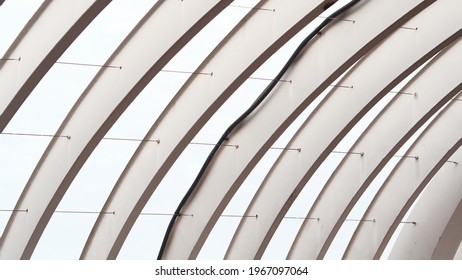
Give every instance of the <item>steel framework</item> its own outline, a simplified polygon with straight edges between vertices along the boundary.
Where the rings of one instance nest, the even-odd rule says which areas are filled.
[[[196,259],[226,208],[273,145],[308,107],[313,109],[285,146],[250,198],[224,254],[224,259],[261,259],[293,204],[343,140],[352,133],[357,133],[350,149],[341,152],[344,156],[313,199],[313,205],[307,205],[300,226],[287,254],[287,259],[324,259],[354,209],[359,206],[365,208],[343,254],[343,259],[452,259],[460,257],[462,234],[462,179],[461,175],[462,113],[460,106],[462,52],[460,11],[462,2],[457,0],[360,1],[306,0],[261,0],[252,7],[243,7],[249,11],[206,57],[163,110],[143,138],[106,199],[81,251],[80,259],[116,259],[144,208],[172,168],[197,134],[252,75],[260,67],[303,30],[315,30],[320,18],[326,18],[326,24],[289,64],[285,72],[250,114],[238,122],[210,158],[173,214],[169,227],[156,229],[165,234],[158,258],[164,259]],[[199,5],[194,1],[160,0],[155,2],[106,62],[97,73],[75,103],[55,134],[62,137],[53,137],[29,178],[9,218],[0,240],[0,259],[29,259],[70,186],[106,134],[143,90],[185,46],[217,17],[234,4],[231,0],[203,0]],[[0,64],[0,133],[5,134],[6,128],[38,85],[62,55],[112,1],[108,0],[82,0],[72,5],[66,0],[51,0],[43,3],[3,55]],[[343,5],[347,5],[337,17],[329,17]],[[355,129],[362,122],[370,123],[358,133]],[[385,167],[397,158],[398,162],[387,172]],[[10,1],[0,1],[1,9],[6,9]],[[383,183],[376,178],[385,172],[386,178]],[[378,105],[390,97],[385,106]]]

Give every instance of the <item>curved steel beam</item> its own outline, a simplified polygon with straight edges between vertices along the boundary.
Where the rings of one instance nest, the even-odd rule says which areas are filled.
[[[112,0],[105,0],[100,1],[92,0],[83,0],[75,4],[65,0],[57,0],[53,1],[45,1],[39,8],[23,29],[3,57],[10,60],[0,61],[0,132],[2,132],[17,111],[43,77],[76,38]]]
[[[434,252],[444,231],[462,198],[462,189],[459,184],[462,180],[461,166],[457,163],[462,161],[462,149],[459,149],[451,158],[450,162],[446,163],[434,177],[425,189],[413,209],[407,220],[416,223],[414,226],[405,224],[394,243],[388,259],[416,260],[431,259]],[[457,243],[449,246],[444,246],[446,252],[456,251],[460,242],[460,238]],[[461,232],[459,228],[448,234],[455,234]]]
[[[457,252],[461,249],[462,235],[462,231],[460,230],[462,227],[462,199],[458,205],[456,209],[451,217],[442,234],[432,255],[432,259],[439,260],[446,260],[455,259]]]
[[[242,219],[225,257],[234,259],[247,258],[260,258],[281,221],[295,199],[317,169],[333,149],[367,111],[405,77],[425,61],[442,48],[431,40],[432,34],[420,35],[429,42],[423,43],[425,39],[415,41],[415,35],[398,30],[385,41],[354,66],[345,76],[340,83],[343,85],[354,86],[353,89],[336,88],[331,91],[300,128],[289,143],[287,147],[301,149],[302,153],[296,153],[292,151],[284,151],[269,172],[246,211],[245,216],[258,215],[258,219]],[[318,232],[308,246],[306,241],[300,243],[298,249],[304,254],[303,258],[315,258],[320,245],[324,240],[322,234]],[[393,64],[387,63],[389,56],[395,56],[397,63]],[[334,201],[328,206],[335,208],[338,201]],[[419,51],[415,51],[417,45],[421,47]],[[424,7],[415,7],[420,11]],[[351,155],[359,158],[359,155]],[[324,221],[325,215],[322,215]]]
[[[428,183],[453,154],[462,146],[462,127],[459,122],[462,117],[461,103],[456,101],[450,101],[441,113],[434,119],[406,153],[393,170],[374,198],[361,220],[371,220],[375,222],[360,222],[344,254],[344,259],[379,259],[389,240],[407,212],[422,191],[426,188]]]
[[[102,68],[78,100],[58,130],[57,134],[70,136],[68,140],[54,138],[43,155],[27,184],[15,208],[29,210],[25,212],[16,211],[12,214],[0,242],[0,259],[29,259],[43,231],[57,206],[81,167],[104,135],[134,99],[150,81],[175,54],[196,34],[232,1],[205,0],[200,6],[191,1],[158,1],[122,43],[105,64],[119,66],[120,69]],[[159,39],[154,41],[153,36]],[[177,23],[181,18],[181,24]]]
[[[355,19],[356,23],[337,21],[323,32],[304,52],[287,72],[283,79],[292,80],[292,83],[280,83],[265,102],[241,128],[237,129],[229,138],[229,142],[239,145],[239,149],[220,149],[208,169],[205,175],[183,208],[182,212],[194,215],[178,218],[163,257],[170,259],[195,258],[215,223],[227,204],[251,170],[269,147],[296,117],[328,86],[354,63],[404,22],[403,14],[392,3],[397,3],[386,1],[365,1],[358,4],[348,11],[346,17]],[[387,11],[382,13],[382,21],[371,20],[376,10]],[[421,1],[413,1],[404,7],[413,7]],[[341,43],[343,48],[327,48],[324,46],[337,46]],[[347,40],[353,36],[357,40]],[[322,63],[313,63],[315,60]]]
[[[433,71],[423,71],[401,91],[408,93],[418,92],[418,98],[405,94],[397,95],[394,99],[365,131],[352,147],[350,151],[363,153],[363,157],[355,156],[346,156],[329,179],[310,210],[307,217],[318,217],[321,219],[315,221],[306,219],[299,231],[288,257],[297,259],[312,258],[322,259],[343,222],[362,194],[387,162],[412,135],[422,125],[446,102],[458,92],[457,87],[460,87],[458,78],[450,75],[454,82],[443,86],[432,82],[429,77],[446,81],[445,73],[449,62],[451,66],[450,57],[439,61],[441,66],[434,67]],[[440,9],[439,17],[432,11],[438,3],[435,3],[410,22],[414,26],[421,26],[418,40],[414,37],[396,41],[403,47],[409,45],[422,46],[433,54],[460,36],[457,26],[446,33],[439,38],[435,38],[432,31],[428,32],[423,31],[428,30],[422,23],[431,18],[441,18],[441,22],[447,16],[445,9]],[[443,23],[439,29],[446,29]],[[410,52],[414,52],[411,47]]]
[[[179,91],[146,135],[144,139],[159,139],[161,143],[142,142],[113,189],[102,211],[115,211],[118,215],[114,217],[110,215],[100,215],[88,239],[82,254],[83,259],[115,258],[139,214],[171,166],[193,138],[213,114],[248,77],[252,73],[278,49],[308,23],[323,11],[324,1],[306,1],[302,0],[292,1],[290,5],[278,0],[260,2],[258,8],[273,8],[275,12],[259,12],[255,10],[237,25],[199,67],[195,72],[200,73],[209,73],[213,72],[213,76],[196,75],[191,77]],[[260,32],[269,28],[272,32]],[[244,48],[245,52],[235,51]]]

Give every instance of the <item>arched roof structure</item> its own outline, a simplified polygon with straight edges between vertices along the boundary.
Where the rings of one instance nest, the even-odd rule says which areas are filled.
[[[136,248],[149,247],[152,258],[169,259],[223,258],[228,259],[286,258],[291,259],[324,259],[333,256],[346,259],[461,259],[461,197],[461,80],[462,51],[460,10],[462,3],[456,0],[419,0],[397,1],[368,0],[256,1],[206,0],[201,1],[175,0],[146,0],[125,10],[114,0],[52,1],[39,1],[29,17],[8,18],[17,30],[3,46],[0,68],[0,138],[5,156],[0,165],[5,178],[12,169],[26,179],[3,179],[0,212],[4,214],[0,244],[0,259],[38,259],[42,250],[53,250],[49,243],[64,244],[80,259],[117,259],[132,244],[136,245],[127,258],[139,258]],[[22,115],[30,116],[60,109],[60,115],[42,123],[50,132],[37,131],[32,121],[19,125]],[[84,217],[85,222],[68,219],[80,242],[66,242],[70,228],[55,229],[60,215]],[[55,85],[75,94],[61,103],[55,95],[48,102],[39,89],[51,92]],[[65,76],[61,67],[92,68],[91,72],[73,72],[67,83],[60,85]],[[20,138],[49,139],[27,142],[37,155],[14,147]],[[12,13],[17,2],[0,0],[0,12]],[[95,53],[94,61],[68,61],[73,52],[90,58]],[[111,147],[102,159],[101,155],[107,141],[119,142],[126,146]],[[144,216],[161,221],[136,227]],[[137,230],[156,233],[137,239]],[[207,147],[198,154],[190,149],[194,146]],[[97,27],[104,23],[110,27],[105,34]],[[122,154],[117,167],[111,167],[118,154]],[[24,160],[27,164],[15,164],[12,158]],[[85,35],[99,29],[91,40]],[[123,137],[113,137],[114,131],[123,132]],[[104,192],[97,188],[98,183],[106,185]],[[144,110],[139,119],[132,116]],[[233,221],[220,229],[227,219]],[[91,178],[81,179],[86,174],[93,174]],[[6,185],[18,185],[16,191]]]

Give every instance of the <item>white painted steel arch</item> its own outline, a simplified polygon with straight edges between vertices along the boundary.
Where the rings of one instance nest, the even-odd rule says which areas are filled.
[[[457,255],[460,251],[462,243],[462,234],[460,230],[462,226],[462,199],[458,205],[445,228],[436,246],[435,250],[432,255],[432,259],[443,260],[457,259],[461,259],[461,257]]]
[[[220,149],[207,171],[205,176],[183,208],[182,213],[187,213],[194,216],[179,217],[171,236],[171,240],[164,254],[164,258],[195,258],[212,228],[231,198],[252,169],[264,153],[297,115],[350,66],[398,27],[407,20],[405,15],[421,2],[417,1],[408,2],[403,7],[395,2],[373,1],[361,2],[343,16],[355,19],[355,23],[347,22],[338,22],[330,27],[309,46],[282,78],[293,83],[279,83],[263,106],[260,107],[243,126],[229,137],[229,142],[239,145],[239,149]],[[381,10],[381,21],[370,20],[374,17],[373,10]],[[326,45],[335,46],[343,44],[342,48],[325,48]],[[356,37],[356,40],[348,40],[349,37]],[[396,7],[401,6],[402,10]]]
[[[286,147],[300,149],[283,151],[266,176],[247,209],[226,251],[226,259],[258,259],[262,257],[286,213],[300,192],[332,151],[374,105],[423,63],[429,61],[389,103],[358,138],[347,155],[337,167],[316,199],[290,248],[288,259],[322,259],[351,211],[380,172],[404,144],[433,117],[435,117],[394,169],[371,202],[344,255],[346,259],[378,259],[389,245],[392,259],[452,259],[462,257],[462,193],[460,189],[460,162],[462,138],[460,98],[461,82],[462,49],[460,12],[462,4],[459,0],[410,0],[402,1],[362,0],[331,23],[311,41],[282,78],[291,82],[279,82],[262,104],[231,133],[227,141],[237,146],[220,148],[195,189],[180,212],[187,215],[177,217],[162,256],[166,259],[196,259],[221,214],[247,177],[277,138],[284,133],[299,114],[339,77],[343,76],[298,130]],[[248,13],[207,57],[169,103],[143,139],[135,152],[101,210],[81,254],[81,259],[115,259],[148,201],[194,137],[221,107],[255,71],[303,28],[320,16],[325,17],[348,0],[262,0],[254,7],[233,6],[238,9],[248,9]],[[202,0],[199,6],[196,1],[158,0],[107,61],[87,87],[55,134],[63,137],[54,137],[30,177],[14,209],[4,209],[0,204],[0,212],[12,212],[0,240],[0,259],[29,259],[49,221],[72,182],[106,133],[151,80],[204,27],[225,9],[233,5],[233,0]],[[0,60],[0,137],[7,125],[14,121],[26,100],[63,53],[111,1],[107,0],[53,1],[43,3]],[[398,232],[403,216],[409,222]],[[1,10],[10,5],[0,0]]]
[[[351,240],[343,258],[350,259],[376,259],[380,257],[394,231],[415,200],[426,187],[430,180],[447,161],[459,148],[462,143],[462,128],[459,123],[462,116],[461,103],[457,101],[450,101],[448,105],[432,122],[406,153],[410,158],[402,158],[380,189],[361,220],[374,220],[374,222],[361,222]],[[385,207],[388,211],[377,211],[380,206]]]
[[[270,13],[263,13],[255,10],[235,28],[198,68],[195,73],[213,73],[213,75],[193,75],[179,91],[145,137],[145,139],[159,139],[161,143],[142,142],[108,199],[102,212],[114,211],[119,215],[100,215],[85,247],[82,258],[115,258],[134,222],[162,179],[181,153],[210,117],[243,82],[267,59],[291,37],[323,11],[324,1],[293,1],[290,5],[276,0],[266,1],[257,7],[263,9],[275,9]],[[271,32],[258,33],[264,28],[269,28]],[[256,42],[250,34],[259,35]],[[244,52],[235,50],[240,48],[248,50]]]
[[[418,199],[414,208],[406,220],[416,223],[414,226],[405,224],[393,246],[389,259],[414,259],[418,260],[431,259],[437,247],[437,244],[443,235],[444,231],[462,198],[462,187],[461,189],[462,175],[461,168],[459,163],[462,159],[462,149],[459,149],[441,169],[434,177]],[[452,247],[447,247],[444,251],[450,251]]]

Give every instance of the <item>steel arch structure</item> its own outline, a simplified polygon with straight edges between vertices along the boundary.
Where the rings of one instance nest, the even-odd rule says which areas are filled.
[[[13,210],[0,205],[1,211],[10,213],[0,239],[0,259],[30,259],[69,188],[109,131],[150,83],[206,28],[215,24],[214,20],[233,7],[248,11],[205,57],[185,81],[172,80],[179,88],[149,127],[129,160],[124,163],[123,171],[104,200],[84,244],[79,250],[81,259],[116,259],[144,209],[153,196],[160,195],[159,187],[197,136],[249,80],[256,79],[253,74],[282,50],[288,55],[291,42],[309,32],[312,37],[277,78],[260,78],[270,86],[254,101],[246,97],[253,109],[237,120],[234,128],[212,127],[218,133],[227,132],[207,160],[188,159],[203,167],[189,189],[173,202],[161,197],[174,209],[169,226],[155,229],[164,237],[156,241],[160,247],[158,259],[197,259],[230,203],[246,190],[246,180],[265,159],[281,136],[292,134],[261,179],[255,192],[247,191],[248,202],[241,201],[242,213],[233,216],[240,222],[231,231],[223,259],[262,259],[297,201],[301,203],[304,215],[284,255],[288,259],[323,259],[335,248],[334,239],[343,237],[342,229],[356,208],[366,209],[355,219],[357,226],[340,253],[344,259],[452,259],[459,258],[462,244],[461,205],[461,102],[462,22],[459,15],[462,5],[458,0],[359,1],[333,0],[268,0],[254,1],[254,6],[242,6],[230,0],[204,0],[199,4],[194,1],[158,0],[144,14],[99,70],[68,112],[30,175]],[[43,2],[2,56],[0,65],[0,137],[12,134],[8,128],[40,85],[63,54],[113,3],[109,0],[80,0],[72,4],[65,0],[51,0]],[[301,192],[310,192],[310,183],[319,173],[326,178],[318,193],[311,192],[313,203],[304,203]],[[344,156],[328,175],[321,168],[335,152]],[[348,137],[354,138],[347,150],[337,151],[338,145],[346,142]],[[297,119],[307,109],[311,110],[294,130]],[[12,1],[0,1],[0,10],[8,8]],[[244,111],[243,106],[233,106],[237,116]],[[154,94],[161,95],[163,88],[153,88]],[[270,73],[279,73],[279,64]]]

